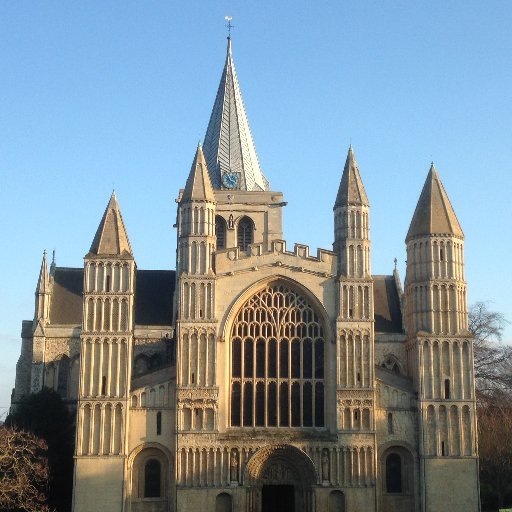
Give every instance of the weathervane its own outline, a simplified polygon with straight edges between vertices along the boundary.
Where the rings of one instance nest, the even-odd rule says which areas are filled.
[[[230,37],[231,33],[231,29],[234,28],[234,25],[231,24],[232,16],[225,16],[225,20],[227,21],[226,28],[228,28],[228,37]]]

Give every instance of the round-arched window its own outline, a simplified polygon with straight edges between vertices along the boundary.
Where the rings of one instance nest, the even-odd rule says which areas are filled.
[[[231,426],[258,427],[324,427],[324,329],[322,321],[308,300],[287,286],[277,283],[268,286],[247,300],[240,309],[233,324],[231,332]]]

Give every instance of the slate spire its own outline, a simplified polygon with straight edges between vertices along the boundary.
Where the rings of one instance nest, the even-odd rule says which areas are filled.
[[[182,201],[206,201],[215,202],[215,197],[210,178],[207,165],[201,144],[198,144],[196,152],[183,194]]]
[[[352,146],[350,144],[345,164],[334,207],[349,205],[362,205],[369,206],[368,200],[359,171]]]
[[[433,234],[455,236],[463,238],[464,235],[452,206],[433,163],[432,163],[415,210],[406,238],[406,242],[415,237],[433,235]]]
[[[90,249],[89,254],[107,256],[129,256],[133,257],[132,251],[120,210],[117,200],[115,192],[113,191],[108,204],[96,233]]]
[[[224,173],[229,172],[237,173],[238,181],[236,188],[249,191],[269,190],[269,184],[261,170],[249,125],[239,85],[232,54],[231,37],[228,37],[227,53],[225,64],[203,144],[204,152],[213,187],[217,189],[222,189],[222,177]]]

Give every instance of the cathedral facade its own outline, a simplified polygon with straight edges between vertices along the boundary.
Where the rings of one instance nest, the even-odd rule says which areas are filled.
[[[73,511],[342,512],[478,512],[479,495],[472,337],[468,331],[462,230],[435,168],[431,165],[406,237],[407,271],[403,290],[396,268],[390,276],[371,274],[370,207],[353,149],[349,148],[337,195],[333,199],[334,241],[332,250],[320,249],[312,255],[307,245],[286,246],[282,228],[283,194],[272,190],[260,167],[240,91],[229,38],[225,64],[203,145],[198,146],[184,189],[179,192],[176,224],[178,239],[176,270],[138,270],[115,193],[110,199],[82,268],[49,267],[44,255],[37,287],[34,320],[23,321],[21,356],[18,363],[13,405],[24,395],[50,386],[77,410]]]

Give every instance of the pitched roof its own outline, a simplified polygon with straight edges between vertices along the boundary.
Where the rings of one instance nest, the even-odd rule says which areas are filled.
[[[349,205],[362,205],[369,206],[368,200],[359,171],[353,150],[352,145],[350,145],[347,156],[334,207]]]
[[[115,193],[113,192],[96,233],[90,249],[89,254],[99,255],[128,256],[134,257],[132,251],[119,207]]]
[[[182,197],[182,201],[198,200],[201,201],[209,201],[214,202],[215,198],[204,155],[201,145],[199,143],[197,149]]]
[[[227,171],[232,171],[240,173],[239,189],[248,191],[269,190],[269,184],[262,172],[259,163],[244,105],[232,56],[231,37],[228,38],[227,54],[225,64],[203,144],[205,156],[213,187],[217,190],[221,188],[222,174]]]
[[[138,325],[167,326],[172,324],[172,308],[175,285],[175,271],[163,270],[136,270],[135,316],[135,323]],[[50,305],[50,324],[57,325],[68,325],[79,326],[82,322],[83,296],[83,268],[70,268],[56,267]]]
[[[373,282],[374,306],[374,315],[375,321],[374,328],[376,332],[395,333],[402,333],[403,331],[399,294],[394,276],[390,275],[373,275]]]
[[[49,323],[57,325],[82,325],[83,289],[83,269],[79,268],[70,268],[56,267],[53,276],[53,283],[50,307],[50,315]]]
[[[464,235],[452,206],[433,163],[432,163],[413,216],[406,238],[406,242],[415,237],[434,234],[443,235],[452,235],[463,238]]]

